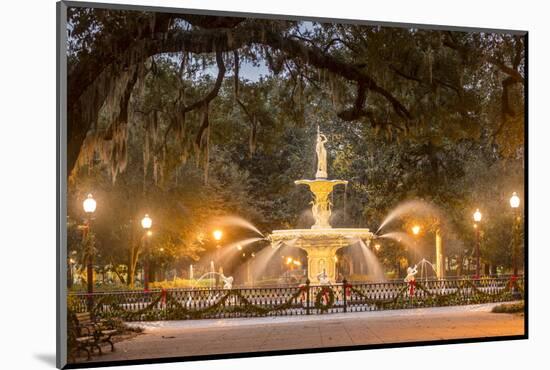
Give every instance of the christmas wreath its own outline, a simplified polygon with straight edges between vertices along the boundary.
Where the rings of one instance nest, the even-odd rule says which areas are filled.
[[[317,294],[315,300],[315,308],[323,312],[326,311],[334,305],[335,301],[335,295],[333,291],[330,287],[326,286],[327,287],[322,287],[322,288]]]

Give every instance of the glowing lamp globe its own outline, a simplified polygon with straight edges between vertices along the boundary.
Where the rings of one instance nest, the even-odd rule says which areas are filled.
[[[480,222],[482,218],[482,215],[478,208],[473,215],[474,221],[476,222]]]
[[[87,198],[84,200],[83,205],[84,211],[89,214],[93,213],[96,209],[96,202],[93,198],[92,194],[88,194]]]
[[[144,229],[150,229],[152,226],[152,220],[147,213],[141,221],[141,224]]]
[[[222,231],[220,230],[216,230],[213,232],[213,236],[216,241],[222,240],[221,239],[223,235]]]
[[[510,199],[510,206],[513,208],[518,208],[520,204],[520,199],[516,192],[515,191]]]
[[[421,229],[419,225],[416,225],[412,227],[412,231],[414,235],[418,235],[419,234]]]

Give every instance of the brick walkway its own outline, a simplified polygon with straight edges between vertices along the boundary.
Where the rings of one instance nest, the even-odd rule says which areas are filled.
[[[207,320],[147,322],[131,323],[145,328],[144,333],[132,339],[116,344],[116,353],[107,352],[102,356],[94,356],[93,361],[109,361],[243,352],[357,345],[464,338],[485,337],[523,334],[524,320],[522,315],[494,314],[489,311],[495,304],[478,305],[359,313],[336,314],[317,316],[302,316]]]

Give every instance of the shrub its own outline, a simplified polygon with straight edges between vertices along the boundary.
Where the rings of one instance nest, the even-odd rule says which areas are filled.
[[[493,307],[492,312],[495,313],[523,313],[525,309],[524,305],[524,301],[520,301],[522,302],[514,303],[507,303],[498,305]]]

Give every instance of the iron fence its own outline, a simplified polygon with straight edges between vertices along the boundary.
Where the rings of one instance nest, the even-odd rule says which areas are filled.
[[[90,295],[83,293],[74,293],[68,295],[68,306],[71,312],[83,312],[91,310],[94,315],[101,318],[120,318],[127,321],[160,320],[172,320],[268,316],[299,315],[352,312],[471,304],[478,303],[509,301],[523,297],[524,287],[524,277],[507,277],[502,278],[424,280],[407,283],[402,281],[371,283],[352,283],[346,282],[329,285],[313,285],[306,283],[298,286],[221,289],[167,289],[147,291],[127,291],[96,293]]]

